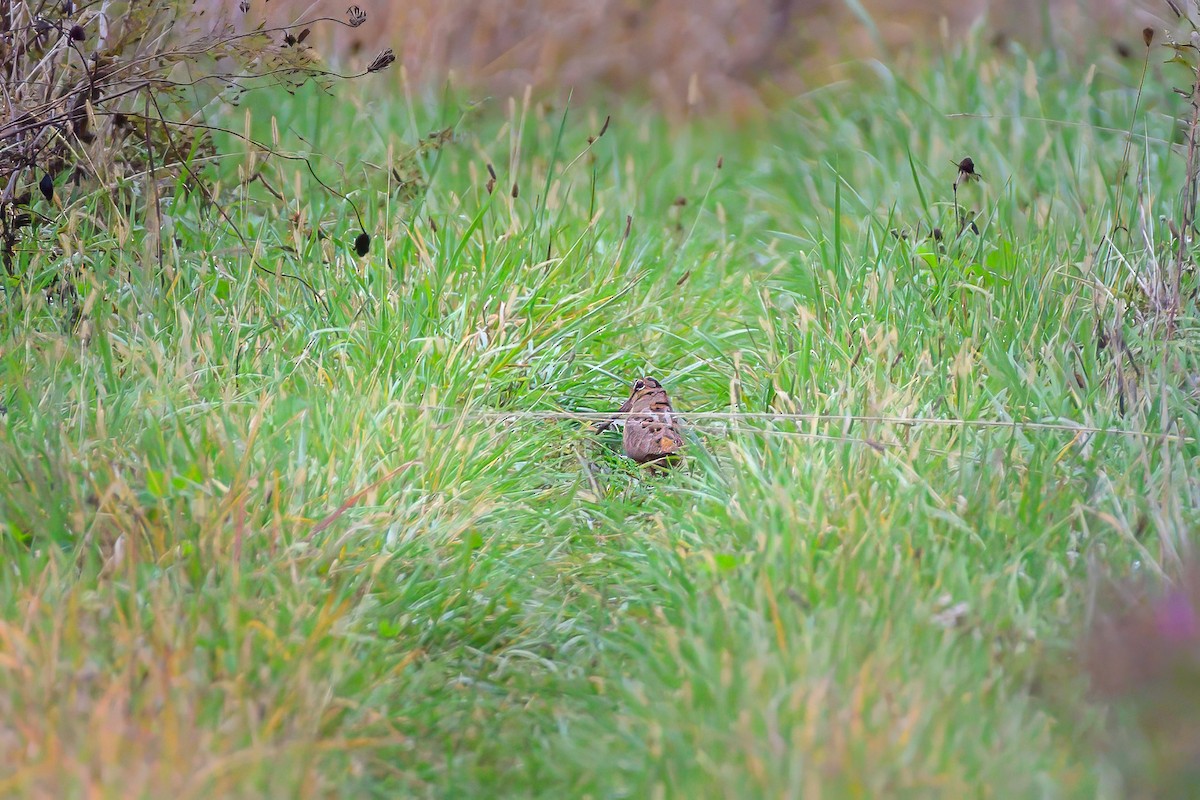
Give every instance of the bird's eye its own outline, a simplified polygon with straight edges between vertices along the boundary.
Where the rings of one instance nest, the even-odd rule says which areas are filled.
[[[634,389],[635,391],[639,391],[645,388],[645,382],[641,379],[635,380]]]

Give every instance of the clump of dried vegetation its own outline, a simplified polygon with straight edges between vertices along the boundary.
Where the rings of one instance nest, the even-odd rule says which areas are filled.
[[[329,69],[310,45],[309,35],[319,26],[361,27],[368,19],[364,10],[351,5],[342,18],[320,17],[272,27],[261,25],[248,29],[235,16],[249,11],[250,3],[243,0],[234,12],[207,16],[190,12],[186,0],[157,0],[136,3],[113,0],[79,3],[70,0],[24,0],[0,6],[0,229],[0,260],[9,275],[20,273],[21,236],[53,218],[30,207],[41,194],[52,209],[61,207],[60,193],[65,185],[92,189],[123,213],[136,203],[153,212],[164,197],[175,191],[195,192],[233,225],[201,177],[214,158],[213,134],[222,130],[214,120],[217,111],[239,103],[245,93],[271,87],[291,92],[312,80],[328,90],[338,81],[385,70],[395,59],[390,49],[382,51],[361,74],[344,76]],[[254,142],[265,161],[275,154],[271,148]]]
[[[1196,560],[1194,535],[1169,535],[1192,481],[1175,479],[1149,519],[1139,521],[1139,532],[1154,527],[1160,532],[1161,565],[1115,577],[1108,568],[1093,584],[1091,608],[1076,653],[1091,696],[1103,711],[1098,744],[1117,773],[1124,796],[1135,798],[1192,797],[1200,775],[1200,561]],[[1116,177],[1116,214],[1113,236],[1104,239],[1109,253],[1133,266],[1110,308],[1110,323],[1098,325],[1097,347],[1107,352],[1114,371],[1122,415],[1149,405],[1156,381],[1182,382],[1196,397],[1197,379],[1187,368],[1183,352],[1195,346],[1191,326],[1198,293],[1195,256],[1197,199],[1200,194],[1200,3],[1165,0],[1177,25],[1160,44],[1154,28],[1142,31],[1146,51],[1143,80],[1154,55],[1166,49],[1166,63],[1181,68],[1185,81],[1173,91],[1185,100],[1176,118],[1180,136],[1176,157],[1182,161],[1180,193],[1172,216],[1161,219],[1163,231],[1157,231],[1150,208],[1148,180],[1143,168],[1137,172],[1131,215],[1121,206],[1121,194],[1129,169],[1129,145]],[[1117,257],[1115,242],[1128,234],[1129,255]],[[1164,434],[1178,433],[1178,420],[1163,417]],[[1132,143],[1136,103],[1127,141]],[[1160,364],[1151,363],[1151,352],[1162,355]]]
[[[1122,416],[1145,405],[1152,371],[1144,344],[1154,341],[1178,343],[1182,320],[1194,307],[1198,292],[1194,253],[1197,197],[1200,192],[1200,4],[1165,0],[1176,24],[1163,41],[1152,26],[1142,29],[1143,62],[1127,136],[1124,156],[1116,171],[1114,213],[1108,235],[1101,238],[1096,258],[1116,267],[1112,274],[1126,276],[1112,282],[1095,296],[1096,342],[1098,353],[1106,353]],[[1152,63],[1164,48],[1169,53],[1165,64],[1180,66],[1186,82],[1173,90],[1187,101],[1177,118],[1182,140],[1179,154],[1184,162],[1179,198],[1174,214],[1156,219],[1151,207],[1152,190],[1144,162],[1134,169],[1131,154],[1145,82]],[[1200,397],[1200,380],[1183,367],[1179,352],[1169,347],[1162,352],[1159,374],[1181,380],[1192,393]],[[1131,182],[1134,191],[1129,209],[1123,202],[1124,191]]]
[[[1188,79],[1185,87],[1174,90],[1187,101],[1187,111],[1180,115],[1185,132],[1184,153],[1185,164],[1184,181],[1176,219],[1168,222],[1173,246],[1160,258],[1151,258],[1151,269],[1139,285],[1151,311],[1165,323],[1168,334],[1173,333],[1186,301],[1195,297],[1195,290],[1186,298],[1184,274],[1194,270],[1192,246],[1196,229],[1196,213],[1197,195],[1200,190],[1200,6],[1194,3],[1182,5],[1166,0],[1184,32],[1185,42],[1168,38],[1164,45],[1173,52],[1168,62],[1181,65]],[[1143,38],[1148,48],[1152,43],[1153,31],[1147,27]]]

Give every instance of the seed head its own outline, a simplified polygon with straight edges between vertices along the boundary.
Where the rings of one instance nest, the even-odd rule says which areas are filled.
[[[392,49],[388,48],[383,51],[367,66],[367,73],[373,73],[381,71],[395,62],[396,57]]]
[[[958,171],[954,184],[955,190],[961,184],[976,180],[980,180],[981,176],[976,172],[974,163],[972,157],[965,157],[956,164]]]

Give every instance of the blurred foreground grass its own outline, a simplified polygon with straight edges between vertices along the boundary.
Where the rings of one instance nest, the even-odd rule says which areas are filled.
[[[1167,244],[1180,180],[1168,78],[1151,75],[1119,211],[1133,232],[1108,244],[1135,78],[970,49],[911,74],[875,71],[810,95],[752,128],[672,127],[644,108],[405,99],[399,92],[341,100],[309,93],[260,105],[228,124],[312,157],[315,170],[360,207],[372,250],[355,258],[356,214],[293,161],[230,158],[215,167],[243,242],[197,190],[138,214],[142,183],[91,196],[65,186],[66,212],[25,247],[3,301],[0,533],[0,796],[282,796],[1129,797],[1132,790],[1103,754],[1104,709],[1082,701],[1072,651],[1096,571],[1155,573],[1184,545],[1197,520],[1196,318],[1168,341],[1141,314],[1136,283]],[[613,409],[646,371],[664,381],[678,410],[828,414],[804,421],[696,419],[687,469],[659,478],[641,473],[578,423],[521,415],[524,411]],[[957,235],[951,191],[957,160],[969,154],[986,180],[958,191],[978,230]],[[246,143],[228,136],[219,151],[246,154]]]

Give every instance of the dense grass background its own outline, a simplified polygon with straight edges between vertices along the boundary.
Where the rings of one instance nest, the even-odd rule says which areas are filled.
[[[1105,709],[1085,701],[1072,650],[1098,574],[1157,574],[1183,545],[1197,520],[1196,443],[1158,434],[1196,435],[1196,320],[1190,311],[1171,341],[1142,313],[1137,285],[1162,255],[1181,182],[1169,76],[1153,74],[1135,118],[1136,72],[968,49],[915,71],[865,66],[860,80],[815,91],[760,122],[728,130],[716,119],[672,127],[640,105],[417,99],[380,81],[362,96],[268,98],[227,124],[303,155],[361,209],[373,248],[355,258],[356,214],[293,161],[250,158],[244,140],[224,136],[211,176],[245,242],[197,190],[145,212],[143,181],[95,195],[63,185],[64,209],[25,248],[4,292],[0,512],[0,794],[23,796],[292,796],[1125,797],[1130,790],[1106,747]],[[660,377],[680,411],[827,414],[827,419],[694,418],[686,469],[660,477],[636,469],[582,423],[527,412],[614,410],[639,373]],[[958,192],[980,229],[957,236],[950,184],[966,154],[986,179]],[[1131,124],[1135,137],[1122,196],[1115,181]],[[284,201],[245,179],[258,169]],[[1130,230],[1106,239],[1118,210]]]

